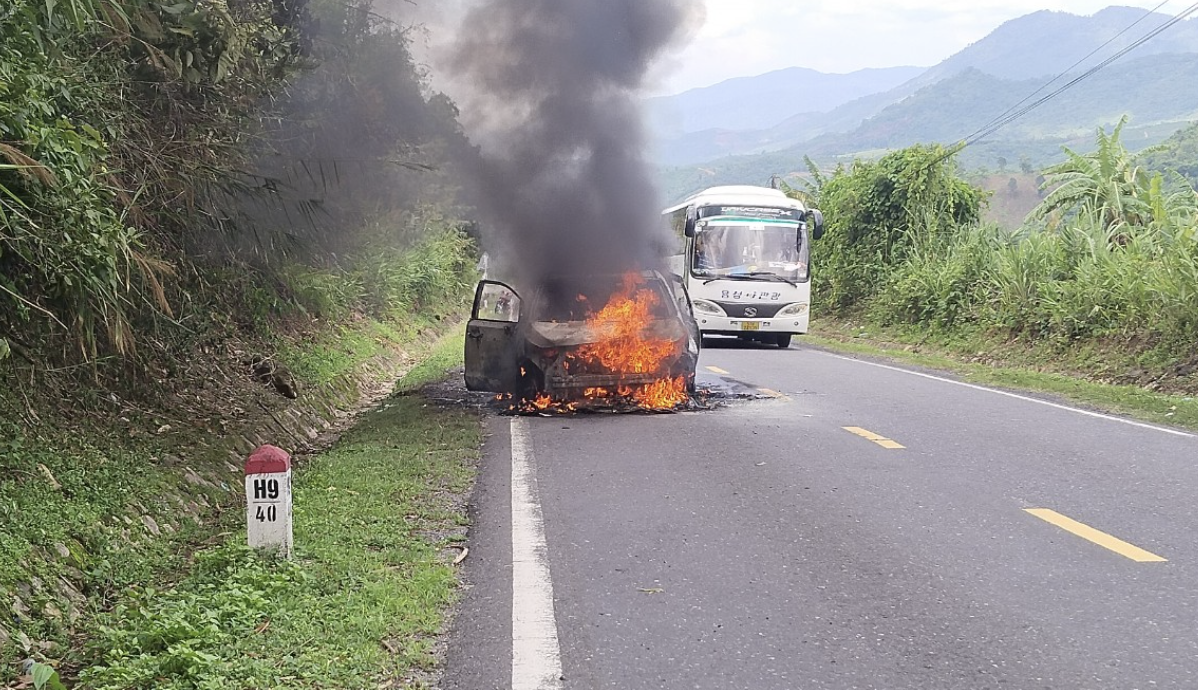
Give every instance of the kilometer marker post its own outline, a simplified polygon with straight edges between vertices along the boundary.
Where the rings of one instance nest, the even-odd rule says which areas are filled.
[[[245,465],[245,482],[247,501],[247,539],[250,548],[273,551],[287,559],[292,558],[293,531],[291,477],[291,458],[286,451],[271,445],[262,445],[250,454]]]

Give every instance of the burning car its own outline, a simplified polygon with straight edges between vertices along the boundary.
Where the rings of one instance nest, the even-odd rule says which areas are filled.
[[[630,404],[643,409],[672,409],[687,401],[693,391],[700,339],[688,303],[658,271],[646,271],[581,280],[559,279],[547,281],[525,298],[505,283],[484,280],[477,286],[472,315],[466,329],[465,374],[467,388],[511,397],[519,404],[541,409],[554,405],[572,407],[589,401]]]

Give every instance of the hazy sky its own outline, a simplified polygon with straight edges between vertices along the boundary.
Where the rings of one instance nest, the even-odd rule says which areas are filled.
[[[1161,1],[1041,0],[706,0],[706,22],[688,46],[661,62],[654,79],[654,93],[670,93],[712,84],[734,77],[754,75],[795,65],[832,73],[844,73],[864,68],[906,65],[932,66],[988,34],[1005,21],[1040,10],[1054,10],[1089,16],[1110,5],[1155,8]],[[1158,11],[1172,15],[1191,5],[1190,0],[1170,0]]]

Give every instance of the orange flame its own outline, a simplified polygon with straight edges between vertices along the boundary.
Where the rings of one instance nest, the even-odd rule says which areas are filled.
[[[574,413],[578,408],[577,404],[569,401],[559,401],[546,394],[542,394],[530,400],[526,399],[517,404],[509,406],[510,411],[530,413],[547,412],[562,414]]]
[[[644,386],[633,393],[633,399],[641,406],[648,409],[661,410],[667,410],[675,408],[685,402],[688,398],[685,379],[681,376],[673,379],[665,378]]]
[[[686,386],[684,378],[670,379],[663,370],[665,362],[677,352],[678,344],[671,340],[653,337],[648,331],[653,321],[653,309],[657,304],[659,297],[653,290],[642,287],[644,280],[638,273],[630,272],[624,276],[621,288],[600,311],[588,319],[588,327],[603,336],[596,342],[580,348],[573,357],[598,364],[608,371],[618,374],[647,374],[662,373],[662,378],[650,384],[640,386],[620,385],[615,394],[645,409],[673,409],[687,400]],[[583,392],[586,399],[601,399],[613,397],[611,391],[603,388],[593,388]]]
[[[580,348],[575,356],[598,363],[612,373],[633,374],[655,373],[659,371],[664,361],[677,352],[677,344],[670,340],[650,337],[647,332],[653,320],[652,308],[657,305],[658,297],[652,290],[640,288],[644,281],[636,272],[624,275],[622,287],[597,314],[588,319],[588,327],[603,335],[599,341]]]
[[[600,387],[587,388],[583,392],[583,399],[623,402],[650,410],[673,410],[688,400],[685,377],[671,378],[666,370],[667,361],[678,353],[679,343],[653,336],[650,331],[659,297],[652,289],[643,287],[645,281],[636,271],[624,275],[621,287],[601,310],[587,319],[587,327],[599,336],[596,341],[579,347],[569,358],[581,364],[595,365],[616,376],[661,374],[654,382],[639,385],[621,384],[612,389]],[[547,412],[569,413],[579,409],[576,403],[556,400],[543,394],[512,408],[525,412]],[[578,295],[578,302],[586,304],[586,296]]]

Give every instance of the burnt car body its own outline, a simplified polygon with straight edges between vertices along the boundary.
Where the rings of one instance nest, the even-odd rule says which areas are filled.
[[[650,384],[665,378],[684,378],[688,392],[693,390],[700,340],[696,323],[690,311],[689,300],[657,271],[640,272],[637,290],[646,289],[655,293],[652,317],[641,332],[644,337],[673,344],[672,351],[651,371],[613,371],[578,356],[581,349],[603,341],[609,335],[589,320],[595,307],[602,307],[621,285],[622,277],[590,277],[583,286],[580,281],[549,281],[526,297],[505,283],[487,280],[478,283],[465,341],[465,377],[467,388],[527,398],[545,394],[557,399],[579,399],[587,389],[632,387]]]

